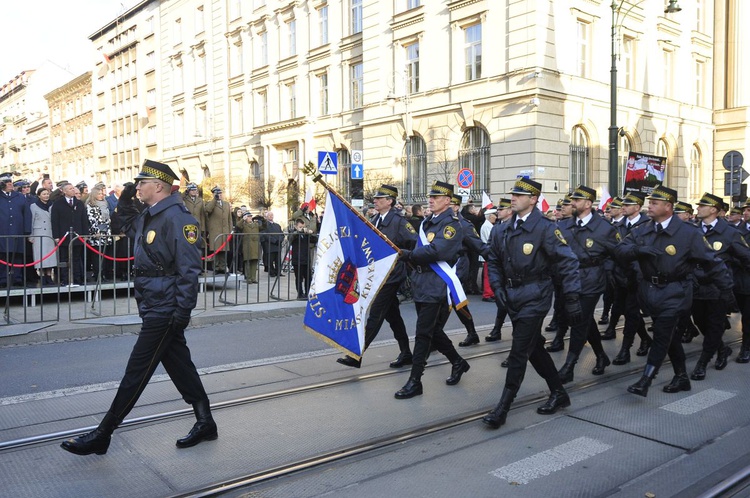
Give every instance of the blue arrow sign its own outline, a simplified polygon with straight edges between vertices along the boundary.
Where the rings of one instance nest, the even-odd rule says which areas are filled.
[[[335,152],[323,151],[318,151],[318,170],[323,174],[337,174],[338,170],[337,163],[337,155]]]
[[[352,164],[351,167],[351,179],[355,179],[359,180],[363,179],[364,173],[364,169],[363,165],[359,164]]]

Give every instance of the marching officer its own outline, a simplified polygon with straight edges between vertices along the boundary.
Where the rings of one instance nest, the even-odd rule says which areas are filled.
[[[403,319],[401,315],[397,293],[401,285],[406,278],[406,268],[404,262],[398,261],[393,269],[387,280],[381,287],[371,305],[365,326],[365,343],[363,351],[367,349],[379,332],[385,320],[389,323],[400,350],[399,356],[390,364],[390,368],[399,368],[403,366],[412,364],[412,353],[409,346],[409,339]],[[373,197],[377,214],[369,221],[394,244],[401,249],[411,249],[416,241],[416,232],[413,227],[405,217],[399,215],[395,208],[398,195],[398,189],[392,185],[382,184]],[[337,362],[350,367],[361,368],[361,360],[346,356],[337,359]]]
[[[718,355],[714,367],[719,371],[725,368],[732,349],[723,343],[722,338],[725,329],[724,324],[728,308],[725,300],[720,299],[721,292],[710,280],[705,277],[703,268],[699,265],[695,271],[695,277],[699,285],[693,296],[692,311],[693,321],[704,337],[702,352],[690,377],[693,380],[705,380],[706,368],[713,355]],[[696,218],[700,221],[700,227],[707,241],[718,255],[735,274],[743,272],[743,268],[750,268],[750,249],[739,231],[723,219],[717,217],[724,200],[712,193],[705,193],[697,204]]]
[[[734,270],[735,284],[734,293],[741,313],[742,329],[742,345],[739,353],[736,359],[738,363],[750,363],[750,272],[744,269],[740,271]],[[737,227],[741,235],[746,242],[750,241],[750,198],[741,206],[743,215],[743,220]]]
[[[578,261],[559,228],[536,208],[542,185],[531,179],[519,178],[511,190],[511,201],[514,214],[506,230],[494,232],[490,245],[490,253],[488,257],[490,282],[496,295],[505,303],[513,325],[512,342],[504,388],[498,405],[483,418],[483,422],[493,428],[498,428],[504,424],[512,402],[520,388],[525,374],[527,362],[531,363],[539,375],[544,378],[551,392],[550,396],[546,403],[536,409],[539,414],[554,414],[559,408],[570,406],[570,399],[564,388],[551,357],[544,347],[544,338],[541,332],[543,321],[552,303],[553,286],[552,274],[555,270],[560,279],[570,323],[574,326],[582,321]]]
[[[616,297],[615,301],[618,306],[618,316],[624,314],[625,319],[621,349],[612,361],[613,365],[625,365],[631,361],[630,350],[634,342],[637,333],[641,340],[639,348],[636,352],[636,356],[646,356],[652,341],[648,334],[638,303],[637,295],[638,277],[637,265],[631,262],[622,264],[616,261],[613,271]],[[645,199],[645,194],[638,191],[630,191],[622,201],[623,220],[618,224],[614,225],[622,240],[635,228],[651,220],[641,212]],[[616,338],[615,327],[618,320],[612,320],[602,338],[606,340]]]
[[[411,373],[407,382],[395,395],[395,399],[408,399],[423,393],[421,378],[432,345],[452,363],[451,375],[445,381],[449,385],[458,384],[463,374],[471,367],[458,353],[443,329],[450,312],[450,307],[459,308],[466,305],[466,298],[454,268],[462,247],[463,231],[458,218],[450,207],[453,190],[453,185],[436,180],[429,193],[429,204],[431,215],[424,220],[420,226],[416,248],[412,251],[402,250],[400,259],[411,263],[414,269],[411,275],[414,301],[417,313],[416,333]],[[450,306],[447,300],[448,290],[452,296]]]
[[[545,329],[546,332],[555,332],[555,336],[550,344],[545,347],[548,352],[556,352],[564,350],[564,339],[569,327],[565,311],[565,302],[561,283],[557,277],[553,275],[554,289],[554,305],[553,317],[548,325]],[[570,196],[570,192],[564,196],[560,203],[560,214],[558,218],[556,214],[558,228],[562,231],[566,230],[568,223],[573,217],[574,210]]]
[[[693,338],[698,336],[700,333],[693,323],[690,312],[682,316],[681,316],[677,326],[676,332],[681,338],[681,343],[688,343],[692,342]],[[674,205],[674,213],[679,219],[693,226],[693,214],[694,210],[691,204],[679,201]]]
[[[488,242],[494,237],[498,237],[501,235],[493,235],[493,232],[500,232],[506,229],[509,225],[507,222],[512,218],[513,214],[511,207],[511,199],[503,198],[499,200],[497,207],[497,221],[491,230]],[[495,301],[497,308],[497,312],[494,326],[490,334],[485,337],[485,342],[492,342],[501,340],[501,329],[508,314],[504,304],[496,296]],[[489,275],[486,277],[489,279]]]
[[[579,185],[570,196],[576,215],[567,222],[566,229],[572,235],[568,238],[570,249],[578,256],[580,281],[580,299],[583,321],[577,325],[571,327],[571,336],[568,354],[564,364],[558,373],[563,384],[572,382],[574,378],[574,368],[587,340],[596,354],[596,364],[591,374],[602,375],[610,362],[602,346],[601,337],[594,316],[596,306],[605,289],[607,277],[604,266],[609,262],[614,246],[620,241],[620,236],[612,226],[591,209],[596,198],[596,190],[584,185]]]
[[[178,178],[168,165],[146,159],[136,179],[137,185],[131,184],[124,189],[118,201],[117,210],[123,223],[123,233],[135,239],[134,256],[135,295],[143,325],[130,356],[123,378],[110,408],[97,428],[90,433],[64,441],[61,445],[63,449],[78,455],[105,454],[109,447],[112,434],[134,406],[160,362],[187,403],[192,404],[197,421],[187,436],[176,441],[177,448],[191,447],[203,441],[214,440],[218,437],[217,428],[211,414],[209,400],[187,347],[184,332],[197,301],[198,276],[201,271],[200,231],[197,222],[184,205],[179,193],[171,194],[171,186]],[[132,201],[137,191],[148,208],[139,213]]]
[[[680,339],[674,332],[681,315],[689,311],[692,304],[693,288],[692,273],[697,263],[701,265],[706,283],[710,281],[715,284],[722,300],[734,301],[732,293],[732,281],[727,268],[703,236],[701,230],[679,220],[673,213],[673,207],[677,200],[676,191],[662,185],[655,187],[649,197],[648,213],[651,220],[634,228],[615,249],[616,257],[624,262],[637,261],[642,275],[638,285],[638,301],[641,307],[653,320],[654,339],[648,355],[647,362],[640,380],[627,388],[628,392],[645,397],[666,355],[670,357],[675,375],[670,383],[663,388],[664,392],[671,393],[690,390],[690,381],[687,375],[684,351]]]
[[[460,196],[453,195],[451,201],[451,207],[454,213],[458,218],[463,230],[463,239],[462,248],[459,254],[459,259],[456,266],[456,272],[460,280],[464,282],[471,280],[469,276],[471,265],[471,261],[472,254],[486,257],[489,248],[481,239],[475,228],[474,224],[464,217],[459,210],[460,210],[462,200]],[[476,330],[474,321],[467,305],[457,311],[457,316],[468,332],[465,339],[459,343],[459,347],[466,347],[478,344],[480,340]]]

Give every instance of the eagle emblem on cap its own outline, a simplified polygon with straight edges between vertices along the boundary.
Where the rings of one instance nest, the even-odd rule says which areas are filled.
[[[198,227],[193,224],[188,224],[183,227],[183,234],[188,242],[191,244],[195,244],[198,239]]]

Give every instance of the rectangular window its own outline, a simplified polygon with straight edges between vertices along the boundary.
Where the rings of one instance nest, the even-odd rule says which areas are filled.
[[[319,27],[320,37],[319,41],[320,45],[324,45],[329,42],[328,33],[328,6],[324,4],[318,11]]]
[[[623,37],[622,42],[621,62],[622,74],[621,82],[624,87],[628,89],[633,89],[635,85],[634,76],[634,56],[633,52],[635,40],[629,37]]]
[[[262,91],[258,93],[258,97],[259,103],[258,108],[260,112],[259,120],[261,125],[265,125],[268,124],[268,98],[267,91]]]
[[[182,64],[177,64],[173,66],[173,71],[174,95],[180,94],[184,92],[183,85],[183,68]]]
[[[673,51],[669,50],[663,50],[663,97],[672,97],[673,79],[673,72],[672,68],[673,56]]]
[[[145,31],[145,35],[149,35],[153,33],[154,33],[154,17],[150,17],[145,21],[144,25]]]
[[[155,144],[157,140],[156,131],[156,126],[149,126],[147,130],[147,134],[146,138],[147,140],[147,144]]]
[[[363,104],[362,98],[363,98],[363,63],[359,63],[351,66],[350,71],[350,108],[353,109],[361,108]]]
[[[411,94],[419,92],[419,44],[418,42],[405,47],[406,55],[406,72],[408,92]]]
[[[174,113],[174,142],[176,145],[180,145],[184,143],[184,113],[182,111]]]
[[[229,0],[229,21],[237,19],[241,16],[241,0]]]
[[[230,133],[233,135],[237,135],[244,132],[243,111],[243,98],[240,96],[236,96],[231,99],[230,117],[231,121],[230,126]]]
[[[237,76],[243,74],[243,58],[242,43],[230,43],[229,49],[230,55],[230,77]]]
[[[194,136],[198,139],[208,139],[207,130],[207,118],[206,105],[195,106],[195,131]]]
[[[204,6],[198,6],[195,12],[195,17],[194,21],[195,29],[196,34],[204,33],[205,29]]]
[[[417,7],[421,4],[420,0],[407,0],[407,10],[413,9]]]
[[[199,56],[195,58],[195,87],[199,87],[206,84],[206,59],[205,55],[203,56]]]
[[[289,51],[288,55],[292,56],[296,55],[296,19],[291,19],[287,24]]]
[[[328,73],[324,73],[318,76],[319,94],[320,105],[319,112],[320,115],[329,115],[328,96]]]
[[[704,100],[703,96],[704,90],[704,78],[705,62],[697,60],[695,63],[695,106],[704,106]]]
[[[576,23],[576,71],[575,75],[582,77],[587,77],[589,53],[589,24],[579,19]]]
[[[289,110],[289,118],[292,119],[297,117],[296,108],[296,83],[289,83],[286,87],[288,100]]]
[[[156,105],[156,90],[154,89],[148,89],[146,95],[146,103],[147,107],[155,107]]]
[[[351,34],[361,33],[363,27],[362,25],[363,21],[362,16],[362,0],[351,0]]]
[[[704,23],[703,17],[705,13],[704,8],[704,0],[695,0],[696,8],[696,19],[695,30],[701,32],[703,31]]]
[[[481,78],[482,34],[482,23],[465,28],[465,75],[466,81],[469,81]]]
[[[268,66],[268,34],[266,30],[260,34],[260,55],[259,53],[260,66],[258,67]]]
[[[174,21],[171,36],[172,34],[172,45],[176,46],[182,43],[181,23],[181,19],[179,18]]]

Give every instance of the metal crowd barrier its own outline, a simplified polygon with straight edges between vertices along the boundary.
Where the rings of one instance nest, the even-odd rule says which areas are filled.
[[[0,326],[22,323],[59,322],[62,316],[72,321],[103,317],[137,314],[132,275],[132,242],[125,237],[80,235],[71,233],[58,245],[50,237],[45,238],[53,247],[57,263],[52,269],[52,283],[37,279],[32,247],[28,238],[41,243],[42,236],[0,236],[0,258],[0,272],[5,272],[7,286],[0,285],[0,296],[3,300],[4,313]],[[196,309],[206,309],[278,301],[292,301],[298,298],[288,233],[270,234],[283,239],[277,259],[280,272],[273,276],[269,270],[269,255],[262,242],[264,234],[226,233],[217,236],[203,251],[203,270],[199,280],[199,299]],[[256,276],[244,276],[243,243],[249,237],[257,245],[259,257]],[[60,251],[66,251],[68,263],[77,257],[82,259],[83,276],[76,282],[72,265],[61,261]],[[212,247],[226,253],[227,270],[222,273],[214,271],[216,254]],[[21,238],[23,249],[20,253],[10,250]],[[18,285],[14,285],[14,278],[20,271],[21,277]],[[314,247],[310,247],[310,254],[314,256]],[[62,285],[65,281],[74,285]],[[255,279],[258,283],[247,283]]]

